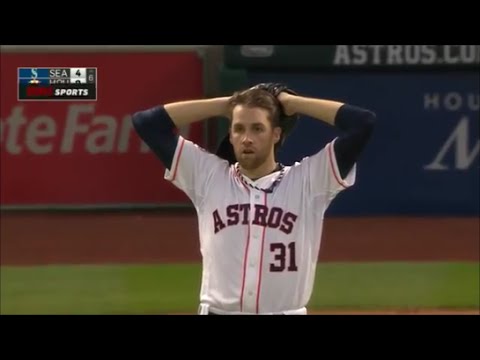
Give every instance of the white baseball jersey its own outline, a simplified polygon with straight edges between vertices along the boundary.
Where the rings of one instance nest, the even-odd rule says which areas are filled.
[[[190,141],[180,137],[176,149],[170,170],[166,169],[165,178],[187,194],[195,206],[198,216],[200,249],[203,259],[203,268],[200,303],[211,311],[219,313],[249,313],[253,314],[304,313],[313,289],[316,266],[320,247],[324,213],[335,196],[344,189],[353,185],[355,181],[356,164],[345,179],[341,179],[333,149],[334,140],[326,145],[320,152],[255,181],[250,180],[239,172],[236,166],[202,149]],[[270,194],[260,189],[268,189],[279,176],[281,180]]]

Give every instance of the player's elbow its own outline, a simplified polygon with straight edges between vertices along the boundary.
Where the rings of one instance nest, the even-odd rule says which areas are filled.
[[[163,106],[158,106],[149,109],[136,112],[132,116],[132,123],[133,127],[142,139],[146,140],[153,136],[162,135],[162,134],[167,135],[174,134],[175,126],[168,114],[165,110]]]
[[[352,120],[355,119],[352,123],[354,127],[358,128],[358,127],[370,130],[372,130],[375,125],[376,121],[376,114],[372,111],[364,108],[356,107],[352,107],[353,111],[352,110],[351,116]]]
[[[365,131],[370,131],[374,128],[376,121],[376,115],[373,111],[353,105],[346,104],[340,108],[336,116],[335,121],[335,125],[340,129],[347,132],[358,131],[360,130]]]
[[[374,130],[376,122],[376,115],[373,111],[365,109],[359,109],[357,113],[356,120],[352,126],[349,131],[354,132],[364,133],[366,137],[372,134]]]
[[[361,118],[363,123],[362,125],[372,131],[376,123],[376,117],[377,119],[376,113],[370,110],[364,110]]]
[[[153,110],[155,109],[147,109],[149,110],[144,110],[135,112],[132,116],[132,123],[133,127],[137,133],[141,135],[143,133],[148,130],[149,126],[150,127],[153,120]]]

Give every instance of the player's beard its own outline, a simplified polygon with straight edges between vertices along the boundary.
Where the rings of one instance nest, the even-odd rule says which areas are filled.
[[[247,170],[252,170],[257,168],[263,164],[267,157],[255,154],[251,154],[247,156],[241,155],[237,158],[239,163],[241,167]]]
[[[269,146],[261,149],[257,149],[254,153],[246,155],[241,152],[237,152],[236,157],[238,162],[241,167],[247,170],[253,170],[259,167],[267,161],[269,154]]]

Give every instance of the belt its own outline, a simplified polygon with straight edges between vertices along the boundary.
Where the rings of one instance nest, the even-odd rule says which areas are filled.
[[[307,311],[305,307],[297,309],[278,312],[269,312],[257,314],[255,313],[250,313],[235,311],[236,312],[227,311],[215,308],[207,304],[200,304],[198,312],[199,315],[307,315]]]

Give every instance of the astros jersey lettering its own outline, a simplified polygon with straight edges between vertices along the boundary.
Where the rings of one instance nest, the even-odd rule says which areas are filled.
[[[200,249],[203,259],[203,271],[200,298],[201,305],[219,313],[304,313],[312,292],[322,232],[324,213],[337,194],[355,183],[356,166],[354,166],[346,178],[342,179],[339,173],[333,147],[335,139],[317,153],[260,179],[253,181],[241,174],[237,168],[238,164],[233,165],[213,154],[209,153],[187,139],[180,137],[175,152],[171,168],[166,170],[165,178],[187,194],[197,210],[199,231]],[[272,191],[263,191],[275,184]]]

